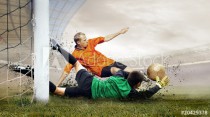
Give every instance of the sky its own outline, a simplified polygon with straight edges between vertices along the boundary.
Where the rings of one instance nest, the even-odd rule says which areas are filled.
[[[113,0],[87,0],[83,5],[73,17],[69,23],[66,29],[64,39],[68,40],[73,41],[73,37],[76,32],[84,32],[89,39],[114,33],[125,27],[129,27],[129,31],[126,33],[117,37],[110,41],[99,45],[95,48],[104,54],[109,57],[116,58],[143,56],[159,54],[176,50],[181,50],[187,48],[194,48],[197,46],[201,46],[205,44],[210,44],[210,0],[172,0]]]

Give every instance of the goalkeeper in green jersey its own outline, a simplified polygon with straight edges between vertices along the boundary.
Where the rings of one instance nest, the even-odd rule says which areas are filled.
[[[167,76],[162,79],[163,80],[158,80],[158,81],[155,86],[145,91],[139,92],[135,89],[140,86],[142,81],[145,81],[145,76],[139,72],[137,71],[130,72],[129,74],[119,69],[116,73],[116,74],[110,77],[105,80],[101,80],[90,74],[73,56],[69,53],[60,47],[58,43],[54,40],[51,40],[52,48],[58,50],[64,57],[67,61],[75,67],[76,73],[76,78],[75,78],[79,86],[75,87],[69,87],[65,88],[61,87],[56,87],[51,81],[50,84],[50,92],[58,95],[71,97],[75,97],[82,96],[95,99],[100,98],[130,98],[145,99],[149,98],[157,92],[163,87],[167,85],[169,81]],[[118,68],[113,67],[112,69],[118,69]]]

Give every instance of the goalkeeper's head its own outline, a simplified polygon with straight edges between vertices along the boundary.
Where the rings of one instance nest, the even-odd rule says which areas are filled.
[[[147,81],[144,75],[138,71],[131,71],[133,72],[129,73],[128,78],[127,77],[128,82],[131,87],[132,88],[136,89],[137,88],[141,85],[142,81]]]

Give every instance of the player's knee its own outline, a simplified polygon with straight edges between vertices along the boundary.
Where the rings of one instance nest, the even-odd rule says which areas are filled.
[[[111,69],[110,70],[112,74],[114,74],[121,69],[117,68],[118,67],[111,67]]]

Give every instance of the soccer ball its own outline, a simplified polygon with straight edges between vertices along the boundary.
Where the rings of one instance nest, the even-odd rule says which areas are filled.
[[[156,80],[156,76],[159,76],[160,80],[166,75],[165,71],[165,67],[163,65],[156,63],[151,64],[148,68],[147,71],[148,78],[149,78],[154,81]]]

